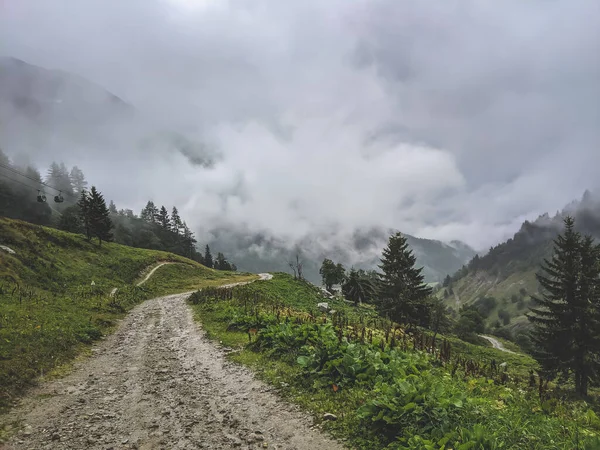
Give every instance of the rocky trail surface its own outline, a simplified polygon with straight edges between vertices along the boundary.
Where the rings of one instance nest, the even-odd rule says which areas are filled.
[[[61,379],[44,383],[10,413],[10,420],[20,422],[22,429],[2,448],[9,449],[252,449],[260,448],[298,450],[343,449],[341,445],[319,433],[309,417],[300,412],[297,407],[284,402],[265,384],[255,379],[250,371],[226,360],[225,351],[209,341],[193,319],[191,310],[186,303],[187,293],[149,300],[137,306],[121,323],[117,331],[93,348],[93,356],[77,363],[72,373]]]

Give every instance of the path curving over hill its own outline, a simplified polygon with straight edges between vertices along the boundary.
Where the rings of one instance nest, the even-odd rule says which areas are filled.
[[[148,273],[143,279],[136,284],[137,287],[141,286],[147,282],[154,274],[158,269],[166,265],[173,264],[175,263],[171,262],[163,262],[161,263],[160,263],[151,270]]]

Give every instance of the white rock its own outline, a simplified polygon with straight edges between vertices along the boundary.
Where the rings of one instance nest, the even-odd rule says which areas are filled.
[[[10,248],[4,245],[0,245],[0,249],[5,251],[10,254],[16,254],[16,252]]]
[[[320,302],[322,303],[318,303],[317,306],[322,312],[328,312],[329,310],[329,304],[326,302]]]

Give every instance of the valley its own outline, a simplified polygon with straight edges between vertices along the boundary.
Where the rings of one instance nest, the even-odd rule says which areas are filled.
[[[600,450],[600,64],[600,10],[596,1],[449,2],[274,0],[0,1],[0,450],[194,450]]]

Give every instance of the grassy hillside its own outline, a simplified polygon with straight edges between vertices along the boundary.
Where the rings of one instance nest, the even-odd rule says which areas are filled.
[[[108,243],[100,247],[95,243],[89,243],[81,236],[0,217],[0,245],[10,248],[0,250],[0,407],[8,405],[13,398],[36,377],[45,375],[50,371],[74,357],[82,346],[99,338],[110,329],[123,314],[137,303],[152,296],[185,291],[205,286],[245,280],[253,276],[216,271],[171,253],[139,249]],[[141,288],[135,286],[148,269],[163,261],[175,263],[160,268]],[[114,296],[109,295],[115,287],[119,289]]]
[[[586,402],[567,400],[563,394],[546,392],[540,397],[538,387],[529,385],[529,371],[536,363],[526,355],[511,355],[491,348],[477,347],[450,337],[443,347],[441,337],[437,345],[442,351],[430,352],[430,344],[422,344],[424,335],[403,337],[402,330],[389,331],[389,323],[371,314],[368,308],[356,308],[342,301],[331,305],[339,312],[333,315],[316,312],[316,303],[323,300],[314,288],[283,274],[276,274],[274,281],[261,281],[228,292],[206,291],[193,295],[190,300],[198,318],[211,337],[234,349],[230,357],[235,361],[249,366],[287,398],[311,412],[317,424],[357,449],[485,450],[500,449],[600,449],[600,420]],[[492,361],[508,363],[508,372],[494,370],[491,366]],[[336,420],[324,420],[327,413],[335,415]],[[554,395],[563,395],[560,402]]]
[[[461,305],[487,301],[491,306],[490,297],[496,302],[486,316],[486,321],[489,326],[494,326],[499,320],[501,326],[510,329],[521,328],[526,322],[524,315],[531,303],[530,299],[532,294],[536,294],[539,288],[535,275],[539,271],[544,259],[551,257],[553,250],[553,241],[563,228],[563,220],[568,215],[574,218],[576,230],[583,234],[588,234],[600,240],[600,198],[587,192],[580,201],[573,202],[551,218],[548,214],[542,215],[532,222],[526,221],[512,238],[490,249],[486,255],[475,257],[464,267],[453,276],[451,284],[437,294],[446,301],[447,305],[457,310]],[[510,318],[510,322],[503,320],[503,316]]]
[[[494,298],[494,305],[486,315],[486,323],[492,327],[497,321],[503,326],[522,322],[525,318],[525,314],[531,304],[531,295],[538,293],[538,283],[536,279],[536,272],[533,268],[525,271],[512,274],[506,278],[501,278],[497,276],[493,276],[486,272],[479,272],[471,273],[455,282],[449,288],[438,291],[438,296],[444,299],[447,305],[457,311],[462,305],[476,303],[484,299]],[[499,313],[504,310],[510,317],[510,323],[505,323]]]

